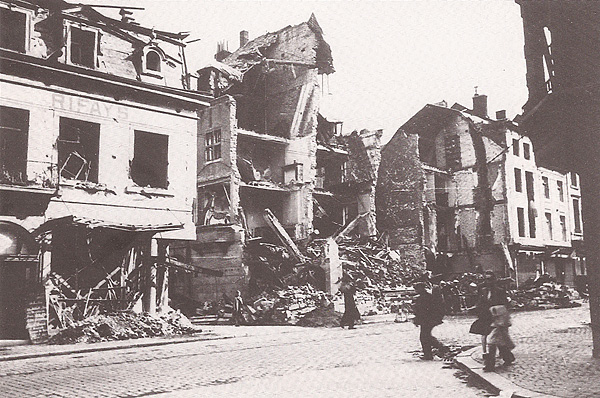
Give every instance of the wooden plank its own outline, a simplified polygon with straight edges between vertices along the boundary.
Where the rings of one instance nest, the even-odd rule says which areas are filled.
[[[294,257],[298,260],[302,262],[306,261],[306,258],[302,254],[299,249],[287,233],[284,228],[279,221],[271,211],[270,209],[265,209],[263,216],[267,223],[276,234],[280,240],[283,244]]]

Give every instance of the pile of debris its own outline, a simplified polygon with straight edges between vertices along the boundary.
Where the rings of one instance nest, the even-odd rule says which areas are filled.
[[[573,300],[579,297],[578,293],[573,289],[555,282],[546,282],[539,284],[532,284],[521,287],[518,290],[510,291],[509,296],[511,300],[511,304],[514,309],[527,310],[569,308],[582,306],[581,304]]]
[[[182,314],[178,310],[158,316],[152,316],[146,313],[140,314],[128,311],[94,315],[73,323],[63,329],[49,339],[51,344],[91,343],[105,341],[131,339],[149,337],[166,336],[198,333],[202,330],[195,326]]]

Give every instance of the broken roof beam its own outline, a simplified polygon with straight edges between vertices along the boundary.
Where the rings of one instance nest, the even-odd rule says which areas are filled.
[[[294,257],[301,262],[305,262],[306,258],[302,254],[297,246],[290,237],[287,233],[282,225],[279,221],[271,211],[270,209],[265,209],[263,216],[267,223],[275,233],[282,243],[290,253]]]
[[[334,241],[336,241],[336,243],[339,243],[339,239],[343,237],[352,231],[358,224],[361,219],[369,215],[369,214],[370,213],[366,212],[361,214],[356,217],[341,231],[333,237]]]

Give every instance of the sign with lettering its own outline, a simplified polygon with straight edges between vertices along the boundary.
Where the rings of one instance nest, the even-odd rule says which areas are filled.
[[[57,109],[66,110],[78,113],[103,117],[108,117],[120,120],[124,120],[128,119],[128,108],[118,105],[80,97],[70,96],[58,93],[52,93],[52,105],[53,109]]]

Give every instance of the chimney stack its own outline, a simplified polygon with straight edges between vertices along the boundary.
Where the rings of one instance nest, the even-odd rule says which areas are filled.
[[[488,118],[487,103],[487,96],[485,95],[480,95],[476,93],[473,97],[473,114],[479,117],[484,118]]]
[[[218,62],[220,62],[232,53],[228,51],[228,43],[224,41],[222,41],[217,43],[217,52],[214,57]]]
[[[500,111],[496,111],[496,120],[505,120],[506,118],[506,110],[498,110]]]
[[[244,46],[248,43],[249,39],[249,32],[245,30],[241,30],[243,31],[240,31],[240,48]]]

